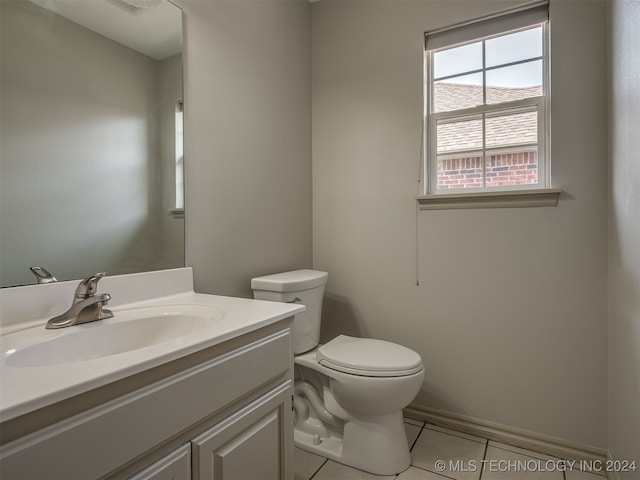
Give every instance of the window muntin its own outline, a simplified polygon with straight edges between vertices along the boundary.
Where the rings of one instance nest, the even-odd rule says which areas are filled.
[[[548,60],[547,25],[545,21],[515,29],[506,29],[498,33],[456,44],[442,46],[426,51],[427,93],[426,159],[427,193],[452,193],[472,188],[490,190],[518,189],[548,186],[546,164],[548,160],[546,134],[548,122],[547,93]],[[443,43],[442,37],[433,43]],[[455,30],[453,37],[461,35]]]

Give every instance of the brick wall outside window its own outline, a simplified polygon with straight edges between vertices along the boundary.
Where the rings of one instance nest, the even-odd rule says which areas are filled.
[[[486,187],[508,186],[532,184],[537,184],[538,173],[537,152],[535,151],[515,152],[491,155],[487,157],[486,174]],[[481,156],[470,156],[438,160],[437,189],[454,189],[483,187],[483,169]]]

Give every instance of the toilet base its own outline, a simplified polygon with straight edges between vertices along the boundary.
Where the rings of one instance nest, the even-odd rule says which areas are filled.
[[[345,421],[342,436],[331,429],[330,435],[324,438],[299,428],[294,428],[294,443],[299,448],[349,466],[377,475],[390,475],[399,474],[410,466],[411,458],[401,411],[395,413],[361,419],[353,419]]]

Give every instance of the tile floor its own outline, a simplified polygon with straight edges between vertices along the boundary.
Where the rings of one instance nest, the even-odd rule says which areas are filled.
[[[407,437],[411,448],[412,464],[407,470],[398,475],[388,476],[376,476],[338,463],[296,448],[294,456],[294,466],[295,480],[384,480],[388,479],[409,480],[585,480],[606,480],[603,475],[581,471],[577,461],[571,469],[568,465],[563,469],[560,459],[546,455],[410,419],[405,419]]]

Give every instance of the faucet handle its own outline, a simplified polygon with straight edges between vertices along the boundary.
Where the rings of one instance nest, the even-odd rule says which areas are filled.
[[[101,273],[96,273],[86,278],[80,282],[75,291],[75,297],[78,299],[85,299],[94,296],[97,290],[97,284],[101,278],[103,278],[106,274],[106,272],[99,272]]]
[[[39,284],[53,283],[58,282],[56,278],[42,266],[33,266],[28,269],[36,276],[38,285]]]

